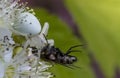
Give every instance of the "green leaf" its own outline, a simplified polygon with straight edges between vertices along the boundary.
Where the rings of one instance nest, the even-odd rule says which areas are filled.
[[[106,78],[114,78],[115,70],[116,66],[120,66],[120,60],[119,62],[120,56],[119,58],[120,52],[120,47],[119,49],[120,43],[120,34],[119,36],[120,28],[120,8],[120,1],[118,0],[99,0],[101,1],[95,0],[67,0],[66,3],[69,9],[73,15],[74,19],[75,19],[80,27],[83,34],[88,43],[89,46],[94,53],[95,57],[99,63],[103,72],[106,76]],[[84,77],[82,78],[87,78],[85,77]],[[92,78],[91,76],[90,78]]]

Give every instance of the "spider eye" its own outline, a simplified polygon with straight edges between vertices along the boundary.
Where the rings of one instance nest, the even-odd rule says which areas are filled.
[[[14,23],[13,28],[14,29],[19,32],[23,34],[28,34],[28,35],[32,34],[30,35],[35,35],[39,33],[40,33],[41,29],[41,26],[37,18],[32,14],[28,12],[23,12],[25,13],[22,13],[18,16],[16,20],[18,20]]]

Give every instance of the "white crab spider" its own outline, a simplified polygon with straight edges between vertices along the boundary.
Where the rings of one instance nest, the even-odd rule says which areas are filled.
[[[30,37],[29,39],[29,36],[27,40],[23,45],[23,52],[22,50],[20,54],[19,54],[19,58],[21,54],[21,56],[25,55],[25,53],[24,50],[25,52],[28,48],[32,47],[36,47],[37,48],[39,52],[38,51],[38,55],[40,55],[40,52],[42,48],[48,44],[52,45],[50,46],[54,45],[54,40],[51,39],[46,41],[45,37],[43,36],[47,36],[48,31],[49,27],[49,24],[46,22],[43,27],[42,32],[41,30],[40,34],[35,35]],[[41,56],[39,56],[38,61],[40,57]],[[16,56],[17,57],[18,59],[18,56]]]
[[[17,17],[17,21],[13,24],[13,31],[17,34],[22,35],[26,37],[26,41],[23,45],[23,49],[20,53],[19,56],[15,56],[14,58],[18,59],[22,57],[22,56],[26,54],[25,51],[27,51],[27,49],[31,47],[35,47],[37,48],[39,52],[38,51],[39,58],[37,58],[39,61],[40,56],[40,52],[42,48],[48,44],[53,45],[54,45],[54,40],[50,39],[52,40],[47,40],[46,42],[45,35],[46,37],[48,32],[49,26],[49,25],[46,21],[45,23],[42,30],[41,31],[41,26],[38,20],[35,16],[30,13],[26,12],[23,13]],[[31,53],[28,54],[31,55]]]
[[[38,48],[41,48],[45,43],[46,45],[46,41],[44,37],[45,36],[47,35],[49,27],[49,24],[46,22],[43,27],[42,32],[41,30],[41,26],[37,18],[32,14],[28,12],[23,12],[25,13],[21,13],[17,18],[16,16],[16,20],[12,27],[13,27],[14,30],[12,30],[16,32],[15,33],[26,36],[27,40],[27,43],[31,45],[29,46],[34,46]],[[47,41],[51,43],[50,44],[54,45],[54,41],[53,40],[49,40]]]
[[[15,33],[16,34],[22,35],[26,37],[27,41],[26,42],[23,46],[24,46],[24,50],[25,49],[29,46],[27,45],[33,46],[39,49],[40,49],[46,45],[47,43],[48,42],[53,45],[54,45],[54,41],[52,40],[48,40],[47,42],[44,36],[46,36],[48,32],[49,26],[50,25],[46,22],[43,27],[42,32],[41,30],[41,26],[37,18],[32,14],[28,12],[23,12],[25,13],[22,13],[16,16],[19,16],[17,17],[16,18],[16,22],[15,20],[13,26],[12,24],[12,29]]]

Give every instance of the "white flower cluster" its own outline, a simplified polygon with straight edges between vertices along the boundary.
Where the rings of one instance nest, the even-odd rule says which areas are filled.
[[[53,76],[51,73],[46,71],[49,67],[53,67],[46,62],[41,60],[40,58],[40,52],[43,47],[44,47],[49,43],[50,45],[54,45],[54,41],[52,40],[46,40],[45,37],[46,36],[48,31],[49,25],[48,23],[45,23],[42,30],[41,31],[41,26],[38,20],[33,14],[28,12],[26,9],[25,5],[21,3],[20,5],[19,0],[0,0],[0,78],[49,78]],[[25,41],[22,45],[15,42],[13,36],[13,34],[25,36]],[[36,47],[38,50],[38,55],[39,57],[35,56],[32,52],[32,48],[30,47]]]

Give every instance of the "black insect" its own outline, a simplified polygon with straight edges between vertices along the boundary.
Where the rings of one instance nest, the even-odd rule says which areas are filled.
[[[77,61],[77,57],[75,56],[70,55],[70,53],[75,52],[82,52],[79,50],[73,50],[73,48],[79,47],[84,45],[76,45],[69,48],[66,52],[67,53],[62,52],[59,48],[57,48],[54,46],[52,46],[47,42],[47,45],[44,47],[42,49],[40,53],[40,58],[44,60],[59,64],[63,65],[70,68],[76,67],[78,66],[74,66],[73,63]],[[33,47],[32,48],[32,52],[35,56],[39,56],[38,53],[38,52],[37,48]],[[45,40],[47,41],[47,39]]]
[[[67,51],[66,53],[63,53],[60,49],[55,47],[56,46],[50,46],[49,44],[47,45],[41,50],[40,54],[40,58],[44,60],[52,62],[63,65],[70,68],[74,67],[78,67],[76,66],[74,66],[73,63],[77,61],[77,57],[70,55],[71,52],[81,52],[78,50],[72,50],[72,49],[83,45],[78,45],[70,47]],[[32,50],[33,48],[32,53],[37,56],[37,49],[34,47],[32,47]]]

